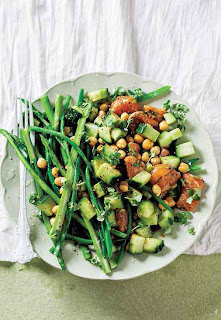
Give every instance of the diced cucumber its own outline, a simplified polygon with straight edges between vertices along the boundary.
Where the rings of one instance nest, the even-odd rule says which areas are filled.
[[[89,119],[90,122],[94,121],[94,120],[97,116],[99,111],[98,108],[94,107],[92,107],[90,114],[88,119]]]
[[[160,147],[169,147],[172,142],[172,137],[170,133],[171,132],[164,131],[162,132],[161,132],[158,139],[158,144],[159,142]]]
[[[100,127],[99,130],[99,134],[100,138],[101,138],[108,143],[112,143],[112,140],[110,132],[110,128],[108,127]]]
[[[98,115],[94,121],[94,125],[95,124],[99,127],[101,127],[105,125],[102,118],[99,116]]]
[[[149,200],[142,200],[138,207],[137,212],[137,213],[140,218],[150,218],[154,213],[154,207],[153,202],[152,202]]]
[[[119,159],[120,157],[120,153],[116,151],[110,146],[107,144],[106,143],[103,147],[101,154],[100,154],[102,158],[104,161],[109,163],[113,165],[117,165],[120,161]]]
[[[171,166],[172,167],[177,168],[179,166],[180,162],[180,158],[179,158],[175,156],[166,156],[164,157],[160,157],[161,163],[163,164],[167,164]]]
[[[130,187],[129,186],[129,190],[126,194],[125,199],[127,199],[131,205],[132,206],[138,206],[142,199],[143,194],[141,192],[134,188]]]
[[[108,212],[107,218],[109,223],[110,223],[111,227],[116,227],[117,225],[115,214],[115,212],[116,211],[112,210]]]
[[[163,210],[160,216],[159,215],[158,225],[162,228],[166,228],[170,227],[173,223],[174,221],[174,217],[172,213],[168,210]]]
[[[158,138],[160,134],[157,130],[152,127],[151,125],[147,124],[140,123],[138,127],[137,128],[136,133],[137,133],[144,137],[145,138],[147,138],[154,142],[156,142],[156,141]]]
[[[95,191],[98,198],[102,197],[103,196],[107,193],[107,189],[104,183],[104,182],[101,181],[97,183],[93,186],[94,191]]]
[[[175,117],[172,113],[165,113],[164,116],[163,116],[166,121],[168,125],[170,125],[176,122],[177,121]]]
[[[109,97],[108,89],[106,88],[102,89],[96,91],[90,92],[89,91],[88,96],[92,102],[99,101],[104,99],[108,97]]]
[[[143,249],[145,240],[146,239],[136,234],[132,234],[129,245],[129,252],[133,254],[138,254],[143,253]]]
[[[178,139],[182,137],[183,135],[180,129],[179,128],[175,128],[177,129],[172,129],[174,130],[170,131],[171,136],[173,141]]]
[[[120,171],[114,168],[109,164],[107,163],[103,163],[100,167],[98,171],[97,172],[97,176],[103,181],[109,185],[113,184],[116,180],[120,178],[122,175]]]
[[[144,251],[148,253],[156,253],[160,251],[161,251],[164,246],[164,241],[162,239],[150,238],[146,238],[144,244]]]
[[[148,238],[151,237],[152,233],[152,230],[151,232],[150,226],[147,225],[147,226],[140,228],[142,227],[135,229],[137,230],[135,230],[138,235],[144,237],[144,238]]]
[[[146,171],[142,171],[140,172],[133,177],[132,180],[138,188],[142,188],[145,185],[150,181],[151,175],[149,172]]]
[[[104,197],[104,204],[106,209],[108,210],[123,209],[124,207],[123,202],[121,196],[122,195],[117,195],[111,196],[113,195],[109,195]]]
[[[112,128],[118,127],[121,123],[121,118],[110,109],[104,120],[105,125]]]
[[[87,219],[89,220],[95,216],[96,214],[96,212],[91,203],[87,197],[82,197],[78,203],[80,210],[81,214]]]
[[[181,157],[180,158],[188,156],[195,154],[195,152],[192,142],[185,142],[187,143],[183,143],[176,146],[176,153],[177,157]]]
[[[156,214],[154,214],[148,218],[141,218],[141,222],[145,225],[149,225],[149,226],[153,225],[157,225],[158,223],[158,215]]]
[[[119,128],[114,128],[111,132],[111,136],[114,141],[116,141],[120,139],[121,138],[125,137],[127,134],[127,132],[123,130],[122,130]]]
[[[44,212],[46,216],[53,216],[52,209],[56,204],[55,202],[50,196],[46,195],[44,196],[43,196],[39,199],[32,201],[30,197],[30,203],[31,203],[37,206],[40,210]]]
[[[153,169],[154,168],[152,164],[151,163],[147,163],[145,171],[146,169],[147,172],[151,172]]]
[[[92,166],[94,170],[95,177],[98,177],[98,171],[100,167],[104,162],[102,158],[100,157],[95,157],[91,162]]]
[[[85,124],[86,134],[89,137],[94,137],[96,138],[98,134],[98,128],[99,130],[98,126],[93,123],[88,122],[88,123]]]

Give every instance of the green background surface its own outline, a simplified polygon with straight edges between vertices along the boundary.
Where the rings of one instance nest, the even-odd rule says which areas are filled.
[[[98,281],[79,278],[67,272],[62,272],[54,268],[37,258],[30,263],[23,266],[6,262],[0,262],[0,320],[36,320],[63,320],[74,319],[78,320],[95,319],[111,319],[124,320],[137,319],[141,320],[151,319],[155,320],[162,319],[166,320],[199,319],[221,319],[221,255],[217,254],[209,256],[196,256],[182,255],[168,266],[158,271],[143,276],[133,280],[121,281]]]

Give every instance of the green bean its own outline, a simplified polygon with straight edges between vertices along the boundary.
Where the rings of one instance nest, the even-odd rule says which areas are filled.
[[[57,137],[62,139],[63,140],[67,141],[75,150],[76,151],[76,155],[79,154],[80,156],[90,169],[92,173],[93,171],[92,167],[90,163],[83,152],[76,143],[67,137],[58,132],[52,131],[54,130],[47,129],[31,126],[29,128],[29,131],[34,131],[39,132],[45,134],[49,134],[49,135]],[[74,158],[72,154],[72,160],[74,163],[76,161],[75,157]],[[81,117],[80,121],[82,119]],[[74,162],[73,159],[74,159],[75,159]],[[77,130],[76,131],[77,133]]]
[[[40,98],[42,99],[40,99],[44,109],[49,121],[53,127],[54,123],[54,111],[52,106],[47,95],[44,96]]]
[[[64,111],[64,107],[63,103],[64,97],[62,95],[58,95],[55,105],[54,118],[54,120],[53,127],[55,131],[58,131],[59,125]]]
[[[117,230],[113,228],[111,230],[111,234],[115,235],[121,238],[126,238],[129,236],[127,234]]]
[[[1,134],[5,137],[6,137],[10,145],[11,145],[18,157],[19,158],[35,181],[37,183],[38,183],[41,188],[57,203],[59,203],[60,199],[59,198],[51,189],[45,182],[46,181],[42,180],[32,167],[25,156],[23,155],[19,149],[11,136],[6,130],[2,129],[0,129],[0,134]]]
[[[85,260],[90,261],[92,259],[92,255],[89,249],[88,248],[88,247],[81,245],[80,244],[80,248],[82,252],[83,256]]]
[[[92,240],[88,239],[86,239],[79,237],[68,234],[67,233],[65,238],[68,240],[72,240],[81,244],[89,245],[93,244]]]
[[[138,98],[138,102],[139,102],[155,98],[161,95],[168,93],[170,90],[171,86],[166,86],[162,87],[149,93],[147,93]]]
[[[62,175],[63,176],[67,175],[66,174],[66,171],[62,166],[59,160],[54,152],[50,146],[50,145],[47,140],[43,135],[40,135],[41,140],[43,145],[45,146],[45,151],[46,149],[49,154],[52,162],[55,167],[58,168],[58,169]]]

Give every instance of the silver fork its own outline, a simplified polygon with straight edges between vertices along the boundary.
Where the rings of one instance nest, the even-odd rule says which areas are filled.
[[[37,255],[34,253],[32,245],[29,238],[30,234],[30,229],[27,218],[26,211],[26,169],[20,160],[19,165],[20,189],[20,195],[19,212],[18,221],[16,227],[15,237],[16,237],[14,246],[13,251],[15,261],[23,264],[30,261],[30,260]],[[16,99],[16,102],[14,112],[14,123],[13,134],[19,137],[19,131],[24,128],[28,130],[30,120],[30,125],[34,125],[32,107],[31,102],[29,108],[29,117],[28,114],[28,106],[26,100],[25,107],[25,121],[23,126],[22,104],[21,99]],[[35,140],[34,134],[35,133],[31,132],[30,137],[33,144],[34,144]]]

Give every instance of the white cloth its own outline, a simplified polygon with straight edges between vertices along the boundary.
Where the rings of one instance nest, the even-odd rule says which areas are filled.
[[[126,71],[139,74],[144,78],[155,80],[165,85],[171,83],[173,91],[191,104],[209,132],[213,141],[220,171],[221,167],[221,47],[221,1],[217,0],[145,0],[42,0],[30,1],[0,0],[0,127],[7,127],[14,95],[21,93],[27,97],[35,98],[47,88],[57,82],[74,77],[82,73],[97,71]],[[199,240],[188,252],[194,254],[210,254],[216,252],[221,252],[221,202],[217,200],[216,207]],[[6,211],[0,209],[0,245],[1,259],[10,260],[9,251],[10,243],[9,238],[13,237],[13,224],[7,217]],[[217,199],[221,199],[221,186],[218,187]]]

